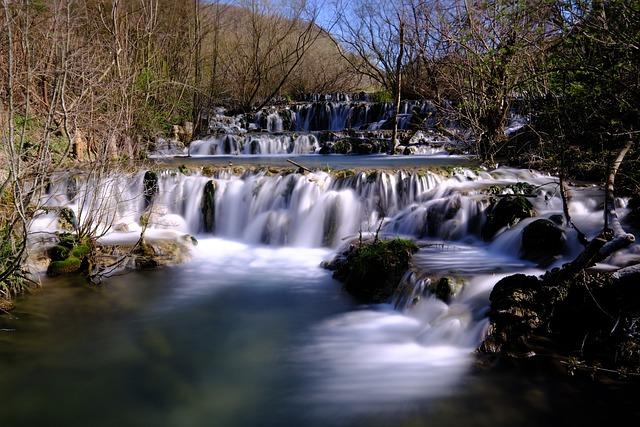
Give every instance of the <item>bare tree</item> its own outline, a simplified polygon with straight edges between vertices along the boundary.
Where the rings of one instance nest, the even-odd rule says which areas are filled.
[[[357,72],[378,83],[391,94],[394,103],[393,132],[388,148],[389,154],[393,154],[395,149],[402,89],[402,78],[403,70],[406,64],[405,51],[405,29],[407,17],[407,5],[404,1],[385,3],[373,0],[364,0],[352,3],[338,0],[335,4],[335,9],[343,11],[336,26],[336,43],[343,57],[353,68]]]

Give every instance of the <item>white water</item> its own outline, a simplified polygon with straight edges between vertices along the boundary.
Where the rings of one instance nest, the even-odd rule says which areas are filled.
[[[276,136],[267,134],[237,135],[227,134],[229,135],[213,136],[206,139],[193,141],[184,153],[194,156],[226,155],[233,154],[238,155],[243,154],[247,155],[252,154],[304,154],[315,153],[319,148],[319,144],[317,139],[314,135],[306,134],[293,137],[289,135],[280,135]]]
[[[195,250],[191,267],[205,273],[192,287],[179,290],[181,298],[196,298],[214,283],[231,286],[235,283],[268,283],[276,287],[281,279],[299,281],[302,287],[333,286],[329,273],[318,265],[358,231],[374,232],[382,222],[383,235],[405,235],[430,242],[414,257],[416,273],[405,278],[411,293],[393,310],[391,305],[367,307],[329,318],[312,329],[312,344],[296,352],[297,362],[311,367],[313,401],[337,403],[344,411],[384,410],[385,405],[444,395],[454,390],[465,373],[486,327],[487,298],[494,284],[509,271],[531,271],[532,264],[518,259],[522,229],[531,219],[499,233],[490,244],[478,239],[488,203],[480,193],[485,186],[525,181],[540,186],[532,201],[541,217],[562,213],[555,178],[525,170],[501,169],[488,173],[461,169],[448,178],[433,173],[395,172],[359,173],[339,180],[324,172],[267,176],[263,172],[238,175],[219,171],[213,178],[199,175],[186,176],[169,170],[159,175],[159,190],[151,207],[150,233],[196,234],[202,242]],[[90,220],[86,210],[103,213],[97,217],[97,226],[114,239],[138,234],[145,203],[142,194],[144,172],[133,176],[116,176],[102,182],[78,180],[74,190],[66,176],[54,180],[46,200],[53,206],[67,206],[75,211],[81,223]],[[602,226],[601,195],[589,188],[575,190],[569,209],[576,224],[590,235]],[[466,278],[464,289],[447,304],[426,293],[425,273],[457,274]],[[202,203],[204,185],[212,179],[216,187],[214,200],[215,222],[213,236],[203,234]],[[37,220],[32,230],[55,231],[58,223],[51,212]],[[580,249],[573,232],[569,230],[564,259],[568,259]]]
[[[347,100],[340,101],[319,101],[307,103],[295,104],[282,109],[269,108],[259,113],[256,118],[256,126],[271,132],[280,132],[284,130],[301,131],[307,132],[324,130],[339,131],[346,129],[375,130],[382,128],[385,122],[393,117],[394,111],[393,104],[389,102],[376,103],[366,102],[354,102]],[[406,129],[414,108],[423,113],[433,110],[429,103],[420,101],[403,101],[400,108],[399,129]],[[290,123],[288,130],[284,127],[285,122]]]

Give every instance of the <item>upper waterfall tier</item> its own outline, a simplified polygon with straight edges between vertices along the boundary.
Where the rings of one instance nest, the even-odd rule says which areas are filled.
[[[271,107],[263,109],[255,117],[255,127],[272,132],[295,131],[322,131],[326,130],[337,131],[348,129],[366,130],[391,129],[391,119],[394,114],[394,105],[389,102],[372,103],[368,102],[336,101],[318,101],[320,102],[298,103],[285,107]],[[400,108],[399,129],[407,129],[413,115],[420,116],[422,120],[435,110],[431,104],[425,101],[403,101]]]

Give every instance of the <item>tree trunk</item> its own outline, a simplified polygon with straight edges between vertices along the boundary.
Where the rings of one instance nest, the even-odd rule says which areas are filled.
[[[192,120],[195,127],[194,134],[196,134],[200,131],[199,129],[201,109],[199,92],[201,75],[200,71],[201,63],[201,50],[200,27],[200,0],[194,0],[194,31],[195,35],[194,54],[194,92],[193,99]]]
[[[394,110],[393,129],[388,148],[388,154],[393,155],[395,152],[396,142],[398,131],[398,117],[400,112],[402,80],[402,62],[404,50],[404,21],[400,18],[399,29],[399,50],[396,63],[396,78],[394,90]]]

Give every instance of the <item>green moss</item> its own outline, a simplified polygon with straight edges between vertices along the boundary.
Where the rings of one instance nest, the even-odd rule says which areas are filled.
[[[337,141],[332,144],[332,151],[337,154],[347,154],[351,152],[352,150],[352,145],[350,141],[346,139],[342,139]]]
[[[337,170],[332,172],[334,178],[339,180],[348,178],[356,175],[356,174],[355,170],[351,169],[344,169],[340,170]]]
[[[412,241],[404,239],[397,238],[395,239],[369,242],[354,247],[347,255],[346,259],[337,266],[334,277],[344,283],[347,292],[364,302],[377,303],[386,301],[393,295],[402,277],[409,267],[409,263],[412,256],[418,249]]]
[[[382,91],[378,91],[373,93],[369,96],[373,103],[374,102],[381,102],[379,103],[388,102],[393,102],[393,97],[390,91],[383,90]]]
[[[91,249],[89,245],[84,243],[81,243],[77,245],[70,251],[70,256],[75,258],[82,259],[91,253]]]
[[[202,175],[204,176],[211,177],[214,175],[215,171],[215,170],[213,167],[209,166],[203,166],[202,169]]]
[[[62,274],[72,273],[78,271],[80,268],[82,263],[80,259],[71,256],[63,260],[51,262],[46,273],[51,276],[56,276]]]

